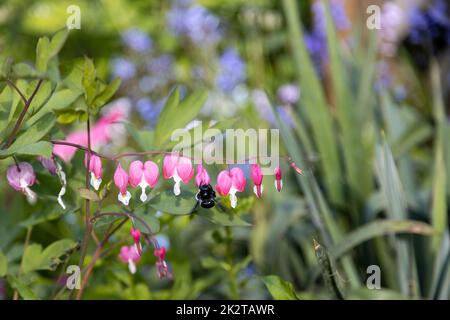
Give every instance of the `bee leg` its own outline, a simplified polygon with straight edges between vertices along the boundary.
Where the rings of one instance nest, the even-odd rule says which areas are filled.
[[[227,207],[224,206],[221,202],[217,201],[216,202],[217,207],[221,212],[225,212],[224,213],[228,211]]]
[[[191,214],[196,213],[198,208],[200,204],[200,201],[197,201],[195,205],[192,210],[191,210],[189,214]]]

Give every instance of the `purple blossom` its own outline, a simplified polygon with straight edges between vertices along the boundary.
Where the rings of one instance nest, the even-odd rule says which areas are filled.
[[[300,97],[300,92],[298,86],[293,84],[285,84],[278,89],[278,96],[280,100],[283,104],[291,105],[297,103]]]
[[[419,7],[413,8],[410,12],[409,18],[410,28],[410,32],[407,39],[414,45],[423,45],[427,48],[431,43],[434,54],[443,47],[447,46],[450,42],[450,20],[446,13],[449,5],[443,0],[434,0],[428,8],[424,10]]]
[[[125,45],[135,51],[141,53],[146,52],[150,50],[152,46],[152,41],[150,37],[144,32],[141,30],[137,28],[133,28],[126,30],[122,35],[122,40]]]
[[[219,18],[204,7],[197,4],[190,6],[190,2],[186,3],[182,3],[176,2],[167,15],[168,22],[170,30],[177,36],[184,36],[188,38],[197,45],[204,47],[207,46],[213,45],[221,39],[222,35],[222,31],[220,27],[220,22]]]
[[[136,73],[136,67],[134,63],[132,61],[125,58],[118,57],[111,60],[111,62],[112,72],[115,77],[119,77],[123,79],[124,80],[128,80],[134,77]]]
[[[228,48],[222,55],[219,59],[219,71],[216,77],[216,84],[218,88],[225,92],[231,92],[239,83],[243,82],[246,78],[245,63],[241,58],[236,50],[232,48]]]
[[[136,104],[136,108],[138,112],[141,116],[146,122],[149,127],[154,127],[159,117],[159,115],[165,103],[165,99],[162,99],[158,101],[154,102],[149,98],[140,98]]]
[[[323,74],[323,66],[328,58],[327,40],[326,29],[325,8],[323,2],[316,2],[312,5],[313,21],[313,25],[311,31],[305,33],[304,40],[308,50],[314,63],[320,74]],[[333,21],[337,30],[340,31],[347,31],[351,28],[351,23],[346,14],[345,8],[343,0],[331,0],[330,5],[330,10]]]

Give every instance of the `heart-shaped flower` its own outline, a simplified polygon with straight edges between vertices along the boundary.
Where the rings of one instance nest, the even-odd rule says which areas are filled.
[[[257,164],[252,164],[251,167],[251,171],[252,179],[254,183],[254,192],[258,198],[260,198],[262,194],[263,190],[262,182],[263,178],[261,167]]]
[[[130,164],[129,173],[129,181],[130,185],[134,188],[141,187],[142,191],[140,199],[144,203],[147,199],[146,189],[148,185],[152,189],[157,183],[159,178],[159,174],[158,167],[155,163],[151,161],[146,161],[144,164],[140,161],[134,161]]]
[[[129,191],[127,191],[128,182],[129,178],[127,173],[126,172],[121,166],[119,163],[114,174],[114,181],[115,185],[119,188],[118,200],[125,205],[128,205],[131,197],[131,195]]]
[[[235,167],[229,171],[225,170],[220,172],[218,176],[217,181],[216,189],[219,194],[223,196],[229,195],[230,199],[231,207],[234,208],[237,206],[237,201],[236,192],[243,192],[246,184],[246,180],[244,175],[242,169]]]
[[[98,190],[102,181],[102,163],[101,158],[94,154],[91,154],[89,161],[89,167],[88,169],[90,173],[91,178],[90,179],[90,183],[92,187],[96,190]],[[85,159],[85,167],[88,167],[88,155],[86,152]]]
[[[180,187],[181,182],[186,184],[190,181],[194,174],[194,170],[190,159],[186,157],[180,156],[176,154],[167,155],[164,159],[163,168],[164,179],[168,179],[173,178],[174,182],[175,182],[173,190],[174,190],[174,194],[178,196],[181,192]]]
[[[210,184],[210,178],[207,172],[204,167],[200,164],[197,167],[197,173],[195,178],[196,184],[199,188],[202,185],[206,185]]]
[[[33,168],[29,163],[25,162],[21,162],[21,163],[10,166],[7,171],[7,180],[11,187],[18,191],[22,192],[26,197],[30,204],[34,204],[37,199],[36,194],[29,188],[36,182],[36,177]]]
[[[136,263],[140,262],[141,257],[136,251],[134,247],[135,246],[122,246],[120,251],[119,258],[122,262],[128,263],[129,270],[132,274],[136,273]]]

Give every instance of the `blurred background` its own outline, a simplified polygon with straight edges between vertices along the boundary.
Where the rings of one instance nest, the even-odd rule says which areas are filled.
[[[305,174],[300,176],[286,164],[282,165],[284,186],[282,193],[274,192],[273,177],[266,177],[264,197],[256,200],[250,190],[243,195],[237,213],[252,226],[221,226],[196,217],[154,212],[159,229],[158,240],[168,247],[168,260],[175,276],[173,281],[157,279],[149,258],[139,262],[143,267],[132,277],[117,257],[118,249],[99,261],[85,293],[87,299],[197,299],[233,298],[250,299],[286,298],[294,292],[302,299],[327,299],[339,297],[319,274],[329,272],[347,298],[388,299],[448,299],[450,295],[450,255],[448,207],[450,192],[450,4],[446,0],[415,1],[338,0],[322,1],[268,0],[135,0],[55,1],[7,0],[0,3],[0,60],[12,56],[17,61],[34,62],[37,38],[53,34],[65,26],[70,5],[75,4],[80,8],[81,28],[72,30],[59,56],[60,70],[68,70],[85,56],[93,59],[102,79],[122,78],[122,84],[116,96],[129,110],[129,121],[135,129],[102,148],[103,153],[153,148],[145,133],[154,129],[168,95],[175,85],[180,86],[182,95],[201,89],[208,89],[208,99],[197,119],[224,122],[224,127],[247,128],[280,128],[284,154],[289,154]],[[45,205],[30,208],[1,178],[0,246],[12,265],[19,265],[26,230],[15,225]],[[63,236],[77,238],[82,232],[79,214],[69,213],[60,218],[40,224],[33,229],[33,242],[47,244]],[[57,291],[54,274],[42,272],[28,279],[36,293],[43,297]],[[369,290],[366,285],[369,265],[379,265],[381,272],[381,290]],[[332,260],[332,266],[321,263],[313,246],[313,238],[319,241]],[[0,298],[9,299],[12,291],[0,278]],[[59,126],[65,134],[78,126],[59,119]],[[367,23],[373,17],[381,29],[370,30]],[[82,180],[73,168],[68,170],[71,178]],[[125,232],[114,241],[122,243]],[[219,168],[210,168],[212,177]]]

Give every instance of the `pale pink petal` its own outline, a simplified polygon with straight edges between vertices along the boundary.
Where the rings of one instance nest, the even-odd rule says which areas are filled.
[[[137,161],[133,161],[130,165],[129,170],[129,182],[132,187],[135,188],[139,185],[142,179],[144,172],[144,166],[142,162],[138,160]]]
[[[165,179],[171,179],[175,171],[176,167],[178,163],[179,156],[175,154],[169,154],[171,155],[166,155],[163,162],[163,174]]]
[[[187,184],[192,178],[194,174],[194,170],[190,159],[186,157],[180,157],[176,168],[178,175],[185,184]]]
[[[210,178],[205,168],[200,164],[197,167],[196,182],[196,184],[199,188],[201,185],[210,184]]]
[[[128,177],[127,173],[122,168],[120,164],[118,164],[117,168],[114,174],[114,181],[115,185],[119,188],[121,194],[124,195],[127,193]]]
[[[220,172],[217,178],[217,182],[216,189],[219,194],[223,196],[229,195],[228,194],[232,185],[232,179],[230,175],[229,171],[225,170]]]
[[[232,185],[237,191],[242,192],[244,191],[246,183],[246,180],[243,172],[241,168],[236,167],[232,169],[231,168],[230,174],[232,178]]]
[[[152,161],[146,161],[144,164],[144,175],[145,179],[151,188],[152,188],[158,183],[159,177],[159,169],[157,165]]]

